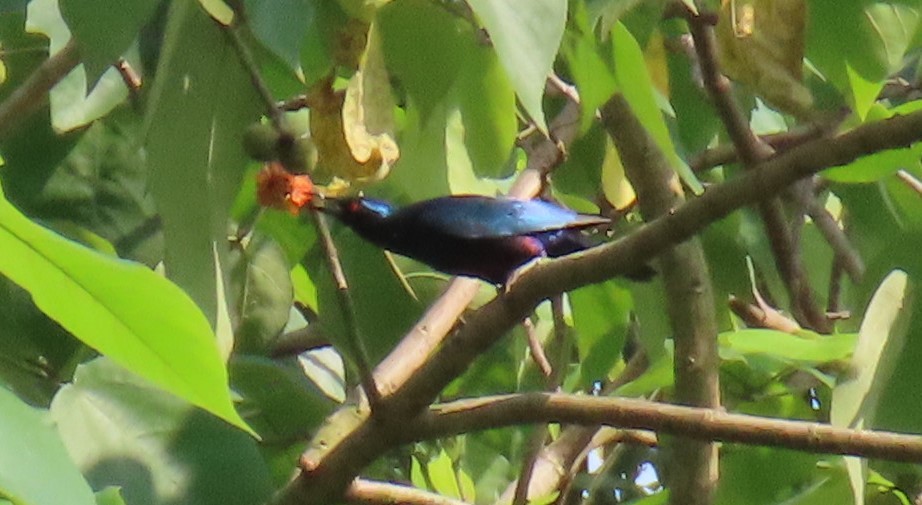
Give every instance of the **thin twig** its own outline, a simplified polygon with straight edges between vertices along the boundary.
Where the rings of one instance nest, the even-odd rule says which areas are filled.
[[[416,505],[469,505],[467,502],[446,497],[442,495],[403,485],[374,481],[366,479],[356,479],[345,492],[344,499],[349,503],[365,505],[393,505],[397,504]]]
[[[532,476],[532,482],[529,486],[529,495],[534,497],[546,496],[558,488],[563,496],[574,475],[578,470],[589,451],[593,439],[598,430],[598,427],[576,426],[567,426],[554,441],[545,447],[537,456]],[[621,372],[604,386],[601,394],[606,395],[612,393],[620,387],[636,379],[648,368],[648,361],[643,351],[638,351],[631,358]],[[509,484],[495,504],[504,505],[510,504],[514,489],[518,486],[518,481]]]
[[[720,72],[711,17],[696,14],[687,9],[686,16],[695,45],[704,85],[745,167],[751,169],[774,154],[774,150],[753,133],[746,119],[734,101],[729,80]],[[802,262],[779,199],[773,198],[759,203],[758,209],[765,227],[776,265],[791,298],[792,311],[800,323],[822,332],[831,331],[831,324],[817,306],[805,274]]]
[[[266,112],[275,128],[281,130],[283,114],[271,92],[261,75],[259,67],[253,55],[241,34],[241,25],[235,22],[229,25],[221,25],[228,36],[233,47],[250,77],[253,85],[266,107]],[[241,16],[235,16],[235,19],[241,19]]]
[[[559,390],[565,375],[569,354],[569,350],[566,340],[567,333],[562,296],[558,295],[551,298],[552,311],[554,327],[554,339],[553,346],[557,350],[553,365],[549,365],[550,373],[546,374],[548,391],[555,392]],[[536,425],[527,445],[520,475],[516,482],[512,505],[524,505],[528,500],[533,475],[540,456],[548,438],[548,424]]]
[[[901,169],[897,171],[898,178],[914,191],[920,195],[922,195],[922,182],[917,178],[905,170]]]
[[[328,227],[322,215],[317,211],[312,209],[309,213],[315,228],[317,230],[327,266],[336,284],[337,298],[342,312],[347,334],[347,345],[351,348],[349,354],[358,373],[361,386],[373,411],[379,402],[380,394],[373,377],[367,352],[359,334],[354,305],[340,261]],[[249,75],[252,83],[266,106],[266,111],[276,129],[281,131],[283,113],[261,75],[260,70],[247,44],[241,35],[242,25],[238,23],[223,26],[244,68]],[[234,19],[242,19],[241,15]]]
[[[4,139],[13,132],[29,117],[47,103],[50,90],[76,67],[80,62],[79,53],[73,37],[62,49],[40,64],[25,81],[0,104],[0,140]]]
[[[368,355],[359,331],[354,304],[340,260],[328,226],[322,213],[312,209],[309,213],[319,236],[320,242],[328,268],[335,282],[338,302],[342,309],[344,323],[346,330],[352,358],[359,374],[360,382],[373,412],[380,403],[380,394],[373,376]]]
[[[728,301],[729,308],[750,328],[763,328],[772,329],[788,333],[795,333],[802,328],[794,321],[785,317],[775,310],[765,305],[760,306],[748,303],[736,297],[731,295]]]
[[[521,324],[525,332],[529,350],[533,359],[544,377],[550,378],[553,372],[553,368],[546,355],[539,339],[538,338],[534,324],[530,318],[525,318]]]
[[[806,142],[829,134],[835,130],[844,118],[837,117],[827,124],[812,124],[806,127],[795,130],[764,135],[759,136],[760,140],[775,150],[786,150]],[[719,166],[739,162],[740,158],[737,148],[732,143],[717,146],[703,151],[692,158],[689,164],[690,168],[698,173]]]

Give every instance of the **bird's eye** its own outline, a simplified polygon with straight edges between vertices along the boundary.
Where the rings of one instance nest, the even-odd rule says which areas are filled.
[[[361,207],[360,201],[356,200],[352,200],[348,202],[347,206],[347,210],[351,213],[355,213],[359,211]]]

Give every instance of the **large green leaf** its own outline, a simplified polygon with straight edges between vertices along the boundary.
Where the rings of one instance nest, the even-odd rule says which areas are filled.
[[[910,310],[910,283],[906,273],[896,269],[882,281],[869,304],[860,328],[858,344],[852,360],[853,376],[836,386],[833,391],[830,418],[831,425],[861,429],[873,427],[877,406],[883,390],[893,372],[904,344]],[[846,457],[846,464],[856,504],[863,504],[865,483],[867,479],[867,460]]]
[[[5,252],[0,257],[0,272],[30,292],[37,306],[83,342],[163,388],[243,429],[249,429],[233,408],[227,386],[227,374],[217,350],[213,334],[202,314],[182,290],[142,265],[103,255],[79,245],[33,223],[4,199],[0,192],[0,248]]]
[[[855,346],[856,338],[855,334],[839,334],[826,336],[812,335],[796,335],[775,330],[750,328],[720,334],[719,339],[721,345],[727,353],[758,354],[774,356],[782,359],[800,362],[826,363],[845,359],[851,355]]]
[[[615,67],[619,88],[640,122],[653,138],[669,160],[671,165],[686,185],[698,195],[704,189],[696,176],[679,156],[673,143],[662,112],[657,102],[656,91],[646,66],[643,53],[638,43],[623,24],[617,23],[612,32]]]
[[[542,131],[547,131],[542,102],[546,79],[550,73],[563,36],[567,14],[567,0],[532,0],[528,2],[509,0],[469,0],[469,4],[488,32],[502,64],[524,108]]]
[[[434,3],[424,0],[404,0],[399,2],[393,2],[382,8],[378,14],[377,19],[388,72],[402,84],[414,107],[418,107],[422,123],[428,126],[431,114],[436,106],[444,101],[455,81],[466,56],[463,39],[474,37],[471,29],[462,29],[463,25],[445,10]]]
[[[165,239],[165,264],[167,275],[185,289],[215,326],[218,322],[220,290],[217,280],[221,273],[220,264],[227,265],[227,224],[231,206],[240,186],[247,159],[242,149],[242,134],[246,126],[259,116],[259,103],[251,82],[221,29],[194,2],[175,2],[170,9],[156,80],[151,91],[146,140],[152,192],[162,219]]]
[[[71,31],[80,51],[82,62],[86,66],[87,80],[90,84],[94,84],[107,68],[114,64],[136,38],[141,28],[148,20],[160,2],[156,0],[128,0],[116,2],[110,2],[106,0],[60,0],[60,7],[63,17]]]
[[[78,505],[92,505],[96,503],[91,489],[68,455],[57,433],[44,412],[27,406],[7,389],[0,387],[0,448],[0,496],[10,498],[16,505],[59,505],[64,503]]]
[[[605,379],[614,365],[621,357],[621,353],[628,327],[630,310],[634,307],[630,292],[620,281],[609,281],[604,283],[587,286],[569,293],[569,297],[573,319],[573,324],[577,334],[577,346],[581,360],[581,387],[587,387],[595,381]]]
[[[849,104],[859,118],[864,118],[868,109],[875,100],[887,76],[900,65],[918,26],[919,16],[918,5],[913,5],[909,2],[887,1],[862,1],[812,0],[810,4],[809,26],[807,32],[807,57],[839,91],[849,99]]]
[[[319,2],[308,0],[289,0],[268,2],[253,0],[246,0],[244,4],[246,9],[248,25],[256,38],[286,63],[292,71],[300,70],[301,50],[308,30],[315,22]]]
[[[63,387],[52,403],[51,411],[68,451],[94,487],[119,486],[128,504],[163,505],[256,505],[264,502],[271,491],[268,470],[253,439],[184,402],[155,388],[151,384],[103,357],[78,367],[73,384]]]

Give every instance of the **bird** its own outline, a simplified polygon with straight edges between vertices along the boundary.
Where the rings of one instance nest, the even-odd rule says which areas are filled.
[[[391,252],[417,260],[439,271],[453,275],[479,278],[496,285],[504,285],[518,268],[536,258],[564,256],[591,246],[589,238],[581,230],[591,227],[610,224],[610,219],[601,216],[582,214],[546,201],[474,195],[452,195],[417,202],[403,207],[397,207],[385,201],[361,196],[325,199],[321,211],[334,217],[367,241]],[[652,273],[645,265],[644,270],[636,274],[637,278],[649,277]]]

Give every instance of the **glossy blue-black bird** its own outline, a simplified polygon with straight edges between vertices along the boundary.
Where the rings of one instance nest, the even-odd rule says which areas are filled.
[[[504,284],[515,269],[535,258],[561,256],[584,249],[590,245],[581,229],[610,223],[609,219],[600,216],[581,214],[545,201],[465,195],[457,195],[422,201],[398,209],[384,201],[362,197],[327,199],[321,210],[334,216],[369,242],[398,254],[415,259],[445,273],[480,278],[495,284]]]

